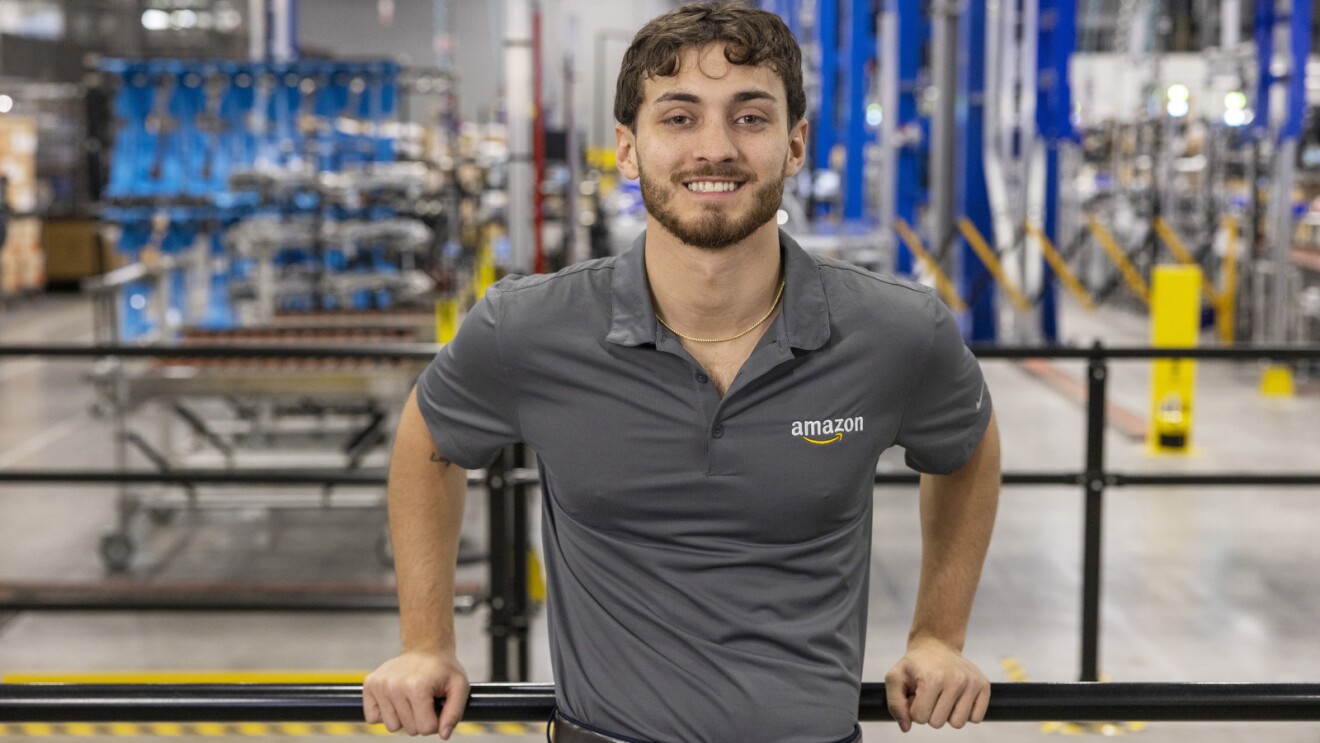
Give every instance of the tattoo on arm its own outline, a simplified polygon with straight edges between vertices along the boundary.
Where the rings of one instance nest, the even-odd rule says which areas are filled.
[[[432,451],[429,458],[431,462],[436,463],[443,464],[447,465],[452,463],[445,458],[437,451]]]

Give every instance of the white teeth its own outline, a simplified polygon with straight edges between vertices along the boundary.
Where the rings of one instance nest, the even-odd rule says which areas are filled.
[[[732,182],[720,182],[699,181],[687,183],[687,188],[692,191],[701,193],[720,192],[727,192],[735,190],[740,184]]]

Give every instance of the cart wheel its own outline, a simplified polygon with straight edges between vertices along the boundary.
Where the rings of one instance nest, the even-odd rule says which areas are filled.
[[[102,537],[99,548],[100,555],[106,568],[113,572],[123,572],[128,568],[132,560],[135,550],[133,542],[126,534],[114,533]]]
[[[394,558],[390,536],[388,530],[382,530],[376,541],[375,550],[377,558],[384,567],[393,568],[394,564]]]

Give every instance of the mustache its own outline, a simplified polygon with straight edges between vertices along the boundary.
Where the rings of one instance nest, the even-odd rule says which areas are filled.
[[[677,183],[698,178],[722,178],[750,183],[757,180],[754,174],[732,166],[724,166],[713,165],[697,169],[682,172],[675,175],[672,180]]]

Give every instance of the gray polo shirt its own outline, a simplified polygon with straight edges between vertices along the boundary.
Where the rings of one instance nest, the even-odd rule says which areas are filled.
[[[825,743],[849,737],[856,721],[865,637],[874,471],[880,452],[895,444],[905,447],[908,464],[923,472],[948,473],[963,465],[980,440],[991,412],[981,373],[945,306],[926,288],[806,253],[781,232],[786,284],[783,307],[723,397],[683,347],[654,317],[643,260],[645,234],[622,256],[578,264],[553,275],[507,278],[492,287],[418,381],[419,406],[441,453],[465,468],[484,467],[504,445],[523,440],[539,454],[551,653],[559,707],[570,717],[622,737],[668,743],[755,741]]]

